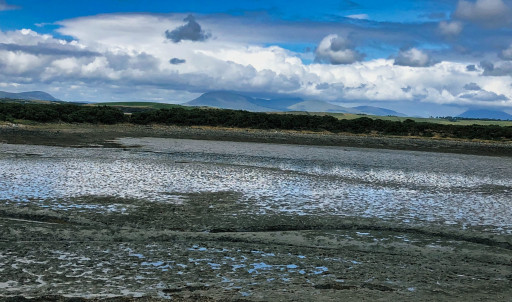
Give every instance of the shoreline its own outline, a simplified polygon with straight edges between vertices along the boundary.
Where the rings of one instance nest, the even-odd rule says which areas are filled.
[[[328,146],[366,148],[433,152],[512,157],[512,142],[474,141],[453,139],[362,135],[343,133],[317,132],[231,128],[195,126],[186,126],[151,125],[145,126],[129,124],[105,125],[83,124],[66,124],[60,123],[28,125],[0,123],[0,143],[38,145],[46,145],[68,147],[122,147],[113,141],[121,137],[148,137],[227,141],[284,144]]]

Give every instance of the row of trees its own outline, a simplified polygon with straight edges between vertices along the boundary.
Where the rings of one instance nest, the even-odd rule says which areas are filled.
[[[390,121],[365,117],[352,120],[339,120],[331,116],[325,116],[259,113],[243,111],[218,109],[194,109],[176,108],[144,111],[126,115],[118,108],[106,106],[84,106],[68,104],[34,104],[0,103],[0,120],[6,121],[20,119],[42,122],[90,123],[113,124],[127,122],[138,124],[161,124],[191,126],[216,126],[263,129],[303,130],[318,131],[329,131],[335,133],[345,132],[359,134],[364,133],[368,134],[372,133],[385,135],[418,136],[428,137],[437,136],[455,138],[497,140],[512,139],[512,127],[504,127],[496,125],[448,125],[436,123],[418,122],[409,119],[402,122],[398,121]]]
[[[456,138],[497,140],[512,139],[512,127],[504,127],[496,125],[473,125],[469,126],[459,125],[448,125],[436,123],[418,122],[408,119],[402,122],[377,119],[373,119],[366,117],[350,120],[339,120],[331,116],[322,116],[256,113],[252,112],[215,109],[192,109],[174,108],[134,113],[131,118],[131,122],[137,124],[150,124],[154,123],[180,125],[199,125],[265,129],[303,130],[320,131],[325,130],[336,133],[343,132],[360,134],[364,133],[368,134],[372,133],[390,135],[431,137],[436,136]]]
[[[0,120],[7,121],[11,121],[15,119],[29,120],[39,122],[55,122],[78,123],[91,123],[114,124],[128,121],[123,112],[116,108],[105,106],[84,106],[69,104],[31,104],[9,103],[0,103]]]

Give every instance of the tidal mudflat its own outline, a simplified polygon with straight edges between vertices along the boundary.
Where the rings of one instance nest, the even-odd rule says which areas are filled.
[[[309,301],[370,300],[458,300],[469,298],[480,300],[507,301],[512,297],[512,158],[428,152],[318,146],[290,145],[163,138],[120,138],[113,142],[118,148],[80,148],[0,143],[0,297],[41,297],[49,294],[68,297],[102,298],[113,297],[148,297],[159,299],[276,301],[281,300]]]

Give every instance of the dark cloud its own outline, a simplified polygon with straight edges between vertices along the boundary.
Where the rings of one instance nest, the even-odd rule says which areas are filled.
[[[477,69],[476,70],[476,65],[472,64],[471,65],[467,65],[466,68],[467,71],[476,71]]]
[[[315,52],[316,56],[315,60],[318,62],[330,63],[335,65],[344,64],[350,64],[363,59],[366,56],[354,49],[352,43],[345,38],[337,35],[328,35],[321,41],[317,48]]]
[[[185,63],[186,61],[185,59],[173,58],[169,60],[170,64],[176,65]]]
[[[166,37],[175,43],[177,43],[183,40],[196,41],[203,41],[207,40],[210,36],[210,34],[203,31],[199,23],[196,22],[194,16],[190,15],[183,20],[187,23],[171,31],[167,30],[165,33]]]
[[[434,62],[427,53],[415,48],[405,49],[401,50],[395,59],[394,65],[406,66],[415,67],[426,67],[430,66],[434,64]]]
[[[460,0],[456,10],[453,15],[456,18],[476,23],[488,27],[497,27],[510,24],[512,20],[512,10],[503,0],[482,0],[470,1]]]
[[[505,76],[512,75],[512,63],[508,62],[501,62],[501,64],[497,65],[496,65],[489,61],[483,61],[481,62],[480,63],[480,67],[484,70],[483,75],[486,76]]]
[[[267,45],[271,44],[299,46],[316,44],[328,33],[336,33],[340,36],[348,37],[351,42],[373,59],[375,51],[382,53],[382,45],[386,45],[386,51],[397,49],[406,45],[410,47],[419,47],[423,45],[439,46],[442,51],[431,50],[430,53],[435,53],[436,60],[451,61],[467,61],[491,52],[496,53],[496,44],[503,48],[510,44],[505,45],[506,41],[510,41],[510,31],[483,27],[471,22],[463,22],[458,19],[446,19],[442,26],[439,22],[428,21],[422,22],[381,22],[373,20],[356,20],[344,17],[331,21],[319,22],[307,20],[287,21],[247,16],[223,16],[221,17],[214,16],[208,17],[208,21],[215,24],[215,31],[223,32],[223,38],[234,39],[240,42]],[[246,34],[250,23],[250,35]]]
[[[466,90],[477,91],[481,90],[481,87],[477,84],[473,82],[471,83],[469,83],[464,86],[465,91]]]
[[[462,22],[457,21],[449,22],[445,21],[441,21],[439,24],[439,30],[442,35],[446,36],[451,37],[459,35],[462,31],[463,30],[463,26]]]
[[[21,52],[36,55],[62,56],[79,57],[89,57],[100,56],[100,54],[96,52],[81,49],[74,46],[69,45],[65,45],[54,43],[50,43],[46,44],[42,43],[38,43],[37,45],[20,45],[16,44],[0,43],[0,50],[4,50],[14,52]]]
[[[412,89],[412,87],[408,86],[406,87],[401,88],[401,90],[407,93],[411,91]]]
[[[481,61],[480,63],[480,67],[484,69],[484,72],[493,72],[494,70],[494,64],[492,62],[488,61]]]

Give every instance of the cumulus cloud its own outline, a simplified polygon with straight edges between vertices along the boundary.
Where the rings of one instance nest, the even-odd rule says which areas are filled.
[[[335,34],[332,34],[325,37],[320,43],[317,48],[315,52],[316,56],[316,60],[320,62],[325,62],[336,65],[341,64],[350,64],[363,59],[365,55],[357,51],[356,51],[348,40]]]
[[[479,90],[475,91],[471,91],[471,92],[460,95],[459,97],[465,99],[469,99],[479,101],[488,102],[505,101],[509,100],[505,95],[501,94],[499,94],[499,95],[494,92],[492,92],[484,90]]]
[[[170,64],[177,65],[185,63],[186,61],[185,59],[173,58],[169,60]]]
[[[166,37],[175,43],[177,43],[183,40],[196,41],[203,41],[207,40],[211,35],[202,30],[201,26],[195,19],[194,15],[188,15],[183,21],[187,22],[186,24],[179,27],[171,31],[167,30],[165,33]]]
[[[439,30],[443,35],[448,36],[455,36],[460,34],[463,28],[463,24],[461,22],[455,21],[450,22],[446,21],[441,21],[438,26]]]
[[[499,57],[504,60],[512,60],[512,43],[508,48],[503,50],[500,52]]]
[[[276,45],[260,43],[249,43],[219,26],[216,17],[204,18],[201,24],[219,34],[219,38],[210,40],[206,43],[169,43],[161,38],[167,28],[179,28],[184,15],[121,14],[86,17],[63,21],[59,33],[74,37],[74,41],[62,41],[54,37],[27,30],[7,32],[0,31],[0,43],[6,44],[0,51],[0,83],[8,83],[37,90],[48,90],[44,87],[60,87],[59,98],[70,100],[97,100],[101,94],[102,100],[114,100],[129,91],[134,99],[167,101],[173,95],[186,96],[176,100],[186,101],[201,92],[220,89],[236,91],[250,95],[264,91],[276,95],[292,95],[304,98],[330,101],[349,100],[369,102],[395,101],[413,104],[482,104],[512,108],[512,101],[503,98],[512,99],[511,76],[485,77],[506,71],[508,62],[483,62],[480,67],[468,64],[473,57],[459,61],[445,60],[434,65],[428,54],[416,49],[403,49],[397,61],[380,57],[362,61],[362,56],[347,39],[335,35],[321,36],[315,41],[322,40],[316,52],[317,61],[312,63],[313,55],[306,61],[301,54]],[[496,95],[464,88],[469,83],[473,83]],[[431,22],[431,32],[437,31],[437,24]],[[241,24],[237,30],[246,31],[248,27]],[[96,56],[75,55],[88,52]],[[187,64],[175,65],[185,58]],[[422,66],[425,68],[411,68],[407,66]],[[59,53],[49,54],[59,48]],[[338,64],[319,64],[323,62]]]
[[[490,27],[501,26],[510,23],[512,19],[511,8],[502,0],[477,0],[475,2],[460,0],[454,15],[456,18],[473,22]]]
[[[0,11],[4,11],[17,9],[20,8],[14,5],[10,5],[4,0],[0,0]]]
[[[477,84],[473,82],[471,83],[469,83],[464,86],[465,91],[466,90],[470,90],[475,91],[481,90],[481,87]]]
[[[417,67],[425,67],[433,65],[433,61],[429,55],[420,50],[416,48],[405,49],[401,50],[395,59],[394,65]]]

